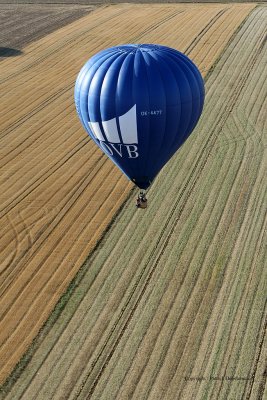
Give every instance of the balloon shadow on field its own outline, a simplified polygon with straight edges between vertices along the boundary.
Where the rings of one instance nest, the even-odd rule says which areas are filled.
[[[22,51],[17,49],[6,47],[0,47],[0,57],[11,57],[18,56],[22,54]]]

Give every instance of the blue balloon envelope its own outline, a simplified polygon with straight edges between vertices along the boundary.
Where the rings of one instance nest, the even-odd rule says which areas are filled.
[[[122,171],[132,181],[141,189],[147,189],[161,169],[186,140],[197,124],[203,108],[205,93],[203,80],[198,69],[192,61],[182,53],[176,50],[165,46],[150,44],[131,44],[113,47],[102,51],[92,57],[81,70],[77,78],[75,88],[75,104],[80,119],[86,131],[95,142]]]

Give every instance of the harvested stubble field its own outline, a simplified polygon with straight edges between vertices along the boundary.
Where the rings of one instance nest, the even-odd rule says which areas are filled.
[[[264,6],[224,5],[124,5],[102,8],[23,49],[23,55],[1,62],[1,89],[6,112],[1,116],[2,188],[2,249],[3,265],[1,273],[1,376],[2,382],[30,344],[87,255],[94,247],[114,214],[128,196],[131,186],[95,148],[80,128],[73,107],[72,92],[76,74],[85,60],[96,51],[119,42],[158,42],[180,49],[192,57],[205,76],[228,43],[227,47],[207,80],[207,101],[202,119],[195,133],[159,176],[149,192],[150,205],[146,212],[136,212],[131,195],[94,251],[88,258],[2,393],[6,399],[129,399],[226,399],[263,398],[266,376],[264,372],[264,349],[266,272],[263,268],[266,256],[266,157],[264,140],[266,99],[265,36],[267,10]],[[249,17],[240,29],[235,31],[249,13]]]

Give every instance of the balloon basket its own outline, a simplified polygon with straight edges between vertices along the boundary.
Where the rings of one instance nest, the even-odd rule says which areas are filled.
[[[140,191],[136,200],[136,206],[137,208],[146,209],[147,207],[147,202],[148,204],[145,191]]]

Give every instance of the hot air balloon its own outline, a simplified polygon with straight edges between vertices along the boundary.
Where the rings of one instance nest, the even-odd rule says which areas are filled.
[[[137,206],[146,208],[145,190],[149,187],[161,169],[182,145],[192,132],[198,121],[203,108],[205,93],[203,80],[197,67],[186,55],[174,49],[165,46],[152,44],[128,44],[108,48],[94,55],[83,67],[78,75],[75,86],[75,103],[80,121],[91,138],[134,184],[141,189]]]

